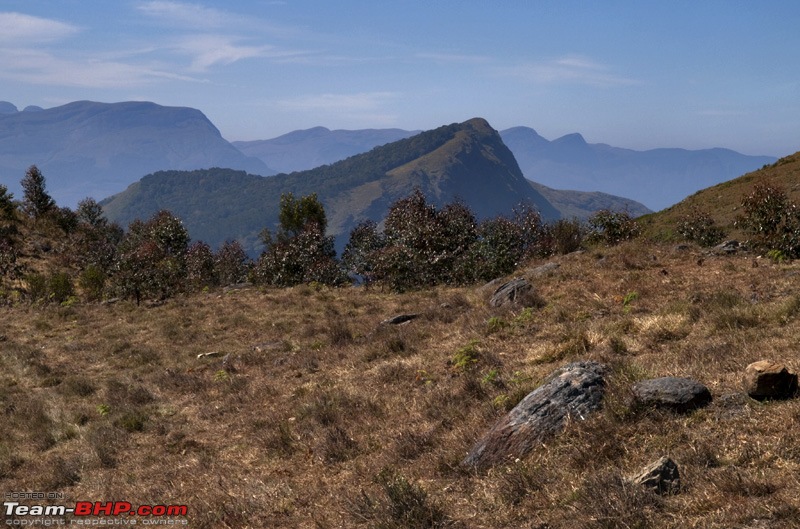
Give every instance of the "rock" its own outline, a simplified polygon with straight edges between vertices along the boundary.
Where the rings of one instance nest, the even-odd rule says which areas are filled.
[[[222,353],[218,351],[214,351],[212,352],[201,353],[197,355],[197,359],[208,358],[217,357],[222,356]]]
[[[758,400],[769,399],[785,399],[793,397],[797,391],[798,381],[797,374],[790,372],[784,364],[765,360],[760,360],[747,366],[743,379],[744,390],[751,397]]]
[[[740,251],[745,251],[746,247],[736,240],[728,240],[716,246],[712,249],[713,253],[720,254],[734,254]]]
[[[638,403],[646,407],[663,408],[679,412],[687,412],[708,405],[712,399],[711,393],[706,386],[692,379],[676,377],[665,377],[655,379],[645,380],[634,385],[633,390],[634,397]]]
[[[533,288],[531,284],[523,278],[515,278],[510,281],[505,283],[496,289],[490,300],[491,307],[499,307],[511,303],[517,303],[521,302],[529,295],[533,293]]]
[[[529,270],[528,273],[531,277],[541,277],[550,274],[559,268],[560,268],[560,264],[555,262],[549,262],[547,263]]]
[[[409,314],[400,314],[382,321],[381,324],[386,325],[397,325],[409,322],[410,321],[419,317],[419,313],[413,313]]]
[[[531,392],[514,408],[494,425],[472,448],[461,464],[474,468],[486,468],[511,458],[523,457],[533,449],[536,445],[560,432],[564,427],[569,418],[581,420],[600,407],[604,392],[604,376],[606,369],[604,365],[594,362],[576,362],[563,367],[551,374],[542,386]]]
[[[674,494],[680,491],[680,478],[678,468],[675,462],[667,456],[662,458],[648,465],[637,474],[628,480],[635,485],[643,486],[660,494]]]

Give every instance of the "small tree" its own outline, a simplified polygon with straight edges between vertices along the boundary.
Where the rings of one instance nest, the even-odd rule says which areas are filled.
[[[191,289],[199,290],[208,287],[214,286],[218,284],[217,276],[215,272],[214,259],[214,255],[209,245],[202,241],[197,241],[188,248],[186,254],[186,262],[187,280],[188,284]]]
[[[346,276],[336,260],[333,237],[324,235],[327,223],[324,208],[314,194],[297,199],[290,193],[281,197],[280,225],[277,237],[273,238],[268,230],[262,231],[262,239],[265,244],[265,249],[255,266],[253,274],[254,281],[277,286],[291,286],[303,283],[314,282],[337,285],[346,281]]]
[[[595,242],[602,242],[608,245],[615,245],[621,242],[632,239],[638,236],[640,229],[638,223],[626,212],[620,212],[606,209],[598,211],[589,218],[588,222],[590,230],[589,239]]]
[[[127,234],[120,244],[112,275],[112,283],[122,296],[135,298],[138,304],[143,296],[165,298],[182,289],[186,275],[185,256],[188,247],[189,235],[179,219],[167,211],[161,210],[145,223],[137,220],[130,224]]]
[[[214,271],[219,284],[226,285],[240,283],[246,280],[251,262],[243,248],[238,241],[226,241],[214,255]]]
[[[0,183],[0,276],[13,275],[12,273],[18,272],[16,264],[17,263],[18,249],[17,207],[13,200],[13,194],[9,193],[7,187]]]
[[[31,165],[21,182],[23,190],[23,199],[22,206],[25,213],[36,219],[40,218],[55,209],[55,202],[46,191],[45,184],[45,178],[36,165]]]
[[[375,254],[386,245],[385,237],[378,231],[377,224],[369,219],[361,222],[351,231],[349,240],[342,254],[342,262],[346,270],[361,277],[367,285],[373,280]]]
[[[689,241],[695,242],[701,246],[708,247],[716,245],[722,242],[725,236],[724,230],[717,225],[712,217],[707,213],[695,207],[691,211],[681,218],[678,224],[677,230],[679,234]]]
[[[778,250],[788,257],[800,257],[800,209],[797,205],[790,201],[785,191],[777,186],[759,184],[754,186],[753,191],[743,199],[742,204],[743,213],[736,221],[737,225],[749,232],[752,238],[750,242],[756,247],[763,250]]]
[[[299,234],[311,223],[317,224],[321,232],[325,232],[327,225],[326,213],[322,204],[318,199],[316,193],[296,199],[292,193],[288,193],[281,196],[279,219],[281,230],[281,235],[288,237],[294,236]]]

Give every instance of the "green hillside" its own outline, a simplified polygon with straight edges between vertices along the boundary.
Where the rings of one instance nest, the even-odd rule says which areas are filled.
[[[443,126],[316,169],[264,178],[237,171],[217,168],[193,171],[165,171],[148,175],[121,193],[103,201],[107,217],[125,225],[137,218],[146,218],[161,209],[169,210],[182,219],[193,237],[217,246],[229,238],[237,238],[251,254],[258,252],[258,234],[264,227],[273,228],[277,223],[280,194],[291,192],[298,196],[316,193],[325,206],[329,217],[329,234],[337,236],[340,248],[355,225],[363,219],[382,220],[390,204],[419,188],[434,205],[440,206],[456,199],[463,199],[480,218],[509,213],[517,205],[524,202],[534,205],[546,219],[559,218],[559,212],[524,179],[511,153],[505,146],[497,133],[485,120],[477,118],[463,123]]]

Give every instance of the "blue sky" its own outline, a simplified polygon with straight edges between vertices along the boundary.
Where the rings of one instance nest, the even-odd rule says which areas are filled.
[[[35,105],[47,108],[76,100],[115,101],[148,100],[164,105],[196,107],[204,112],[229,140],[267,139],[298,129],[320,125],[332,128],[385,128],[424,129],[481,116],[499,130],[518,125],[531,126],[548,139],[580,131],[588,141],[636,149],[728,147],[748,154],[787,155],[800,149],[800,2],[792,1],[513,1],[312,0],[197,2],[150,0],[1,0],[0,5],[0,98],[20,107]]]

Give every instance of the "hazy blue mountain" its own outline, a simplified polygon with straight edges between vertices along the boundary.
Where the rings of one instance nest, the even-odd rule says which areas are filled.
[[[655,210],[668,207],[699,190],[736,177],[775,161],[774,157],[744,155],[731,150],[718,148],[701,150],[663,149],[640,151],[613,147],[605,144],[588,144],[580,134],[570,134],[551,141],[544,138],[528,127],[514,127],[500,132],[504,142],[512,150],[526,178],[552,188],[602,192],[631,198]]]
[[[145,175],[158,170],[177,169],[188,170],[218,166],[244,170],[261,175],[275,174],[262,161],[245,155],[221,137],[219,130],[199,110],[177,107],[166,107],[147,102],[101,103],[82,101],[44,110],[30,108],[19,113],[11,103],[0,103],[0,181],[20,197],[19,182],[30,165],[36,164],[47,179],[47,189],[60,205],[73,206],[85,196],[103,197],[122,190]]]
[[[351,156],[369,151],[372,148],[412,136],[421,132],[396,129],[330,130],[324,127],[315,127],[310,129],[294,131],[272,139],[265,140],[232,142],[235,146],[247,155],[259,158],[272,168],[285,173],[305,170],[339,161]]]
[[[480,218],[512,213],[513,208],[524,202],[536,207],[546,219],[558,219],[559,213],[523,176],[512,154],[485,120],[477,118],[460,124],[448,125],[382,146],[335,163],[310,170],[264,178],[226,169],[160,172],[146,176],[122,192],[103,201],[107,216],[125,225],[136,218],[146,218],[161,209],[167,209],[182,218],[192,237],[216,246],[228,238],[237,238],[252,255],[259,251],[258,234],[264,227],[274,229],[278,222],[279,202],[282,193],[291,192],[298,196],[316,193],[326,208],[329,234],[337,236],[337,248],[342,249],[353,226],[364,219],[382,221],[390,205],[419,188],[430,202],[440,206],[461,198]]]

